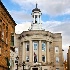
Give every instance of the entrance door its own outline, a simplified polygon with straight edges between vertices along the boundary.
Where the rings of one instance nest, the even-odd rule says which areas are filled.
[[[32,68],[32,70],[38,70],[38,68]]]

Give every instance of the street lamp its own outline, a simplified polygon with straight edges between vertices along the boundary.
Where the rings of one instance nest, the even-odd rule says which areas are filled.
[[[17,70],[18,70],[18,61],[19,57],[17,55],[15,62],[17,66]]]
[[[23,60],[22,67],[23,65],[23,70],[24,70],[25,62]]]

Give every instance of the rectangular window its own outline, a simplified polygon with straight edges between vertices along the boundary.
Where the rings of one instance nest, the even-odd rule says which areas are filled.
[[[60,62],[59,61],[59,57],[56,57],[56,63]]]
[[[58,53],[59,51],[59,47],[55,47],[55,53]]]
[[[2,31],[2,39],[4,39],[4,31]]]
[[[6,37],[6,44],[8,44],[8,41]]]
[[[14,36],[11,36],[11,45],[14,46]]]
[[[56,68],[56,70],[59,70],[59,68]]]
[[[45,62],[45,57],[46,56],[42,55],[42,61]]]
[[[37,55],[34,51],[34,63],[38,62],[37,61]]]
[[[8,32],[6,32],[6,39],[8,36]]]
[[[36,42],[34,42],[34,50],[37,50],[38,48],[38,43]]]
[[[14,33],[11,33],[11,46],[14,46]]]
[[[30,42],[26,43],[26,51],[29,51],[29,43]]]
[[[29,62],[29,56],[26,56],[26,62]]]
[[[18,48],[15,48],[15,53],[18,53]]]
[[[3,22],[3,29],[5,29],[5,24]]]
[[[46,46],[45,42],[42,42],[42,51],[46,51]]]

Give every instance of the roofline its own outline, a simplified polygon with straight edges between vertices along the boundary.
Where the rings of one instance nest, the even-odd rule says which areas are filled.
[[[9,17],[13,22],[15,26],[17,25],[9,13],[1,1],[2,0],[0,0],[0,4],[8,15]]]

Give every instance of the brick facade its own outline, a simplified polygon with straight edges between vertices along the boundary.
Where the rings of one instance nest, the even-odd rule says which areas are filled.
[[[0,2],[0,70],[7,70],[8,66],[7,65],[7,59],[6,59],[7,57],[9,61],[10,57],[10,48],[11,44],[10,46],[11,42],[11,33],[14,33],[15,31],[15,27],[16,23],[15,22],[5,7],[1,1]]]

